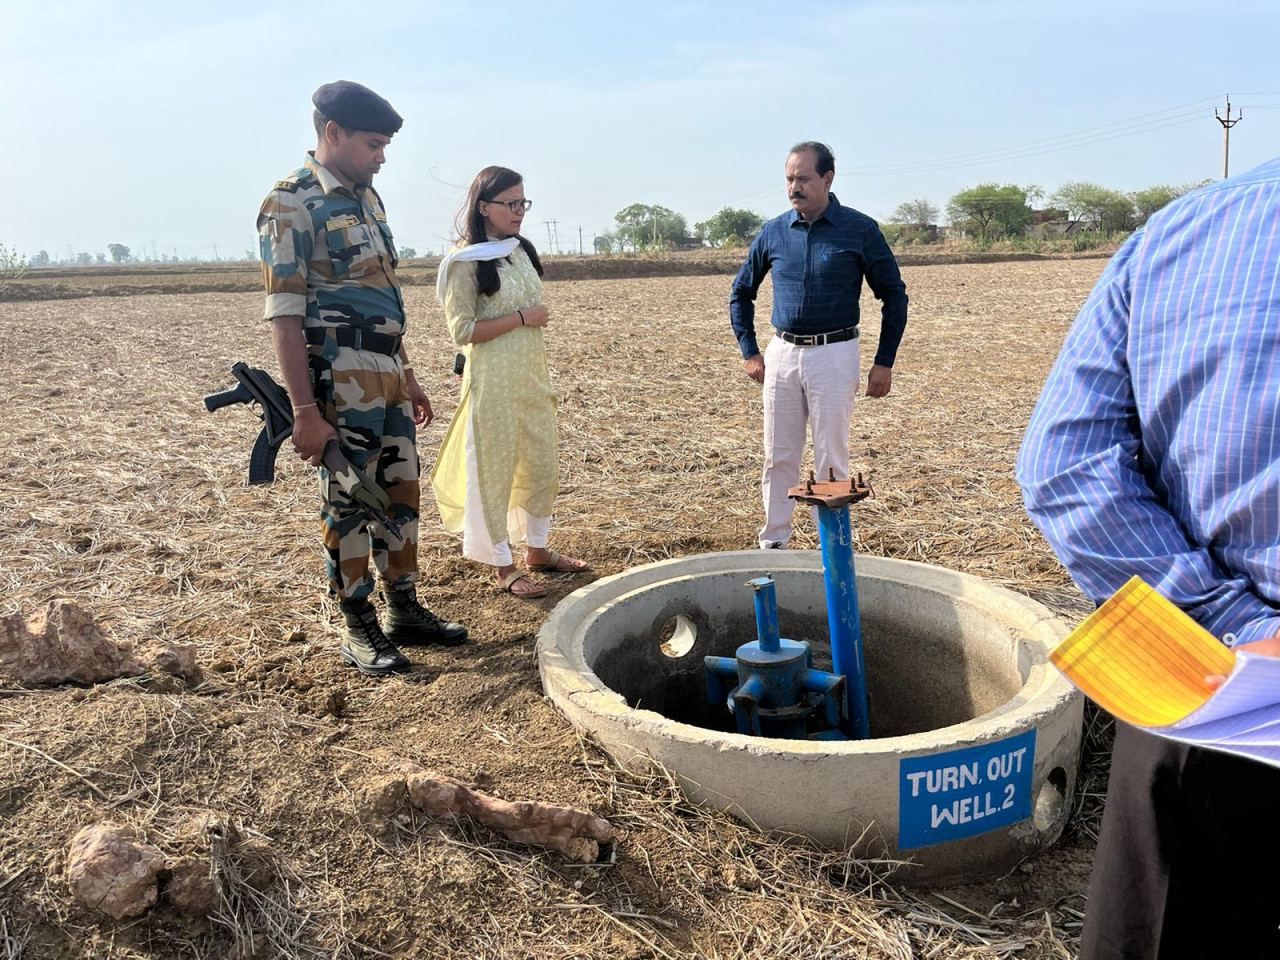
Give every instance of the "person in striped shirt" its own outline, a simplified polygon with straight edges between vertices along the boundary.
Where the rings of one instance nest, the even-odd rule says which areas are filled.
[[[1030,420],[1015,469],[1027,510],[1080,589],[1098,604],[1136,573],[1228,646],[1280,656],[1280,269],[1280,162],[1278,158],[1251,171],[1186,195],[1152,216],[1113,256],[1069,331]],[[1084,960],[1190,957],[1280,957],[1280,833],[1265,804],[1280,794],[1280,770],[1256,762],[1168,741],[1117,722],[1105,812],[1091,878],[1080,956]]]

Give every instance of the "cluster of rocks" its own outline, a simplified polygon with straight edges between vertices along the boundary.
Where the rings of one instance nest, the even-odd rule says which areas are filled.
[[[227,903],[228,890],[243,882],[255,887],[269,879],[267,860],[218,816],[209,813],[191,821],[172,845],[188,852],[168,856],[128,826],[108,819],[83,827],[72,839],[67,854],[66,876],[74,898],[118,920],[139,916],[162,900],[186,916],[209,917]],[[0,621],[0,683],[29,687],[72,683],[86,685],[153,672],[190,683],[200,677],[193,644],[151,644],[137,651],[110,639],[87,611],[71,601],[54,601],[33,617],[11,616]],[[388,773],[366,788],[360,816],[370,819],[389,819],[410,804],[435,818],[470,817],[499,831],[514,841],[555,850],[584,863],[598,862],[612,850],[613,826],[588,812],[534,801],[508,802],[411,763],[396,761]]]
[[[180,678],[189,682],[199,678],[195,644],[185,643],[154,643],[135,651],[131,645],[116,643],[102,630],[88,611],[72,601],[55,600],[29,618],[16,614],[0,619],[0,684],[24,687],[52,686],[70,683],[89,685],[124,677],[137,677],[154,670],[160,674]]]
[[[54,600],[30,617],[17,614],[0,619],[0,684],[28,688],[69,684],[91,685],[126,677],[137,677],[153,673],[172,682],[195,683],[201,676],[194,643],[153,643],[138,649],[112,640],[87,610],[72,601]],[[117,919],[137,916],[157,903],[159,880],[165,880],[166,900],[183,913],[206,917],[219,907],[220,895],[214,862],[209,855],[166,858],[157,847],[139,840],[133,830],[110,820],[84,827],[73,837],[68,852],[67,876],[75,898]],[[227,833],[211,815],[191,827],[209,839]]]
[[[82,828],[72,839],[67,853],[67,878],[73,898],[118,920],[141,915],[161,900],[184,915],[206,918],[218,911],[239,882],[262,890],[271,878],[269,853],[263,845],[243,839],[230,823],[210,812],[186,822],[173,842],[186,853],[167,857],[159,848],[139,838],[132,828],[107,819]],[[555,850],[583,863],[600,862],[612,849],[615,830],[607,821],[585,811],[533,801],[505,801],[406,761],[396,761],[391,772],[363,788],[358,813],[366,821],[391,819],[409,804],[435,818],[469,817],[496,829],[514,841]]]
[[[243,839],[233,825],[216,814],[209,812],[191,818],[181,826],[173,844],[184,852],[167,857],[158,847],[142,840],[132,828],[109,819],[84,827],[74,836],[68,848],[66,874],[73,898],[118,920],[138,916],[162,901],[187,917],[208,917],[222,909],[227,898],[236,894],[230,888],[238,882],[260,890],[268,885],[272,876],[269,854],[261,843]]]

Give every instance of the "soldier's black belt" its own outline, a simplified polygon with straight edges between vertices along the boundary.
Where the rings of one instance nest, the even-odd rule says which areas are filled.
[[[307,343],[311,345],[322,345],[331,335],[339,346],[374,352],[391,356],[397,355],[403,339],[399,336],[391,336],[353,327],[340,327],[320,328],[304,328],[304,335]]]
[[[822,345],[846,341],[857,338],[859,334],[858,326],[854,326],[840,330],[817,334],[794,334],[787,331],[777,330],[777,335],[786,342],[802,346]]]

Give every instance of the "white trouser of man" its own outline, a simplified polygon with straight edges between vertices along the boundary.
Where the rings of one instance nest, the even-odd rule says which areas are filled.
[[[786,547],[793,531],[792,519],[795,502],[788,498],[788,489],[798,484],[808,422],[812,437],[816,477],[826,481],[832,469],[837,479],[848,478],[850,425],[859,377],[859,338],[832,344],[796,346],[775,335],[765,349],[764,410],[762,493],[766,521],[758,536],[761,548]]]

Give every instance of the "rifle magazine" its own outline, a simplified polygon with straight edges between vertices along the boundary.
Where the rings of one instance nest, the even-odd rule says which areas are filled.
[[[279,449],[280,440],[273,441],[269,429],[265,428],[258,435],[250,456],[249,473],[249,484],[271,483],[274,479],[274,465]]]

